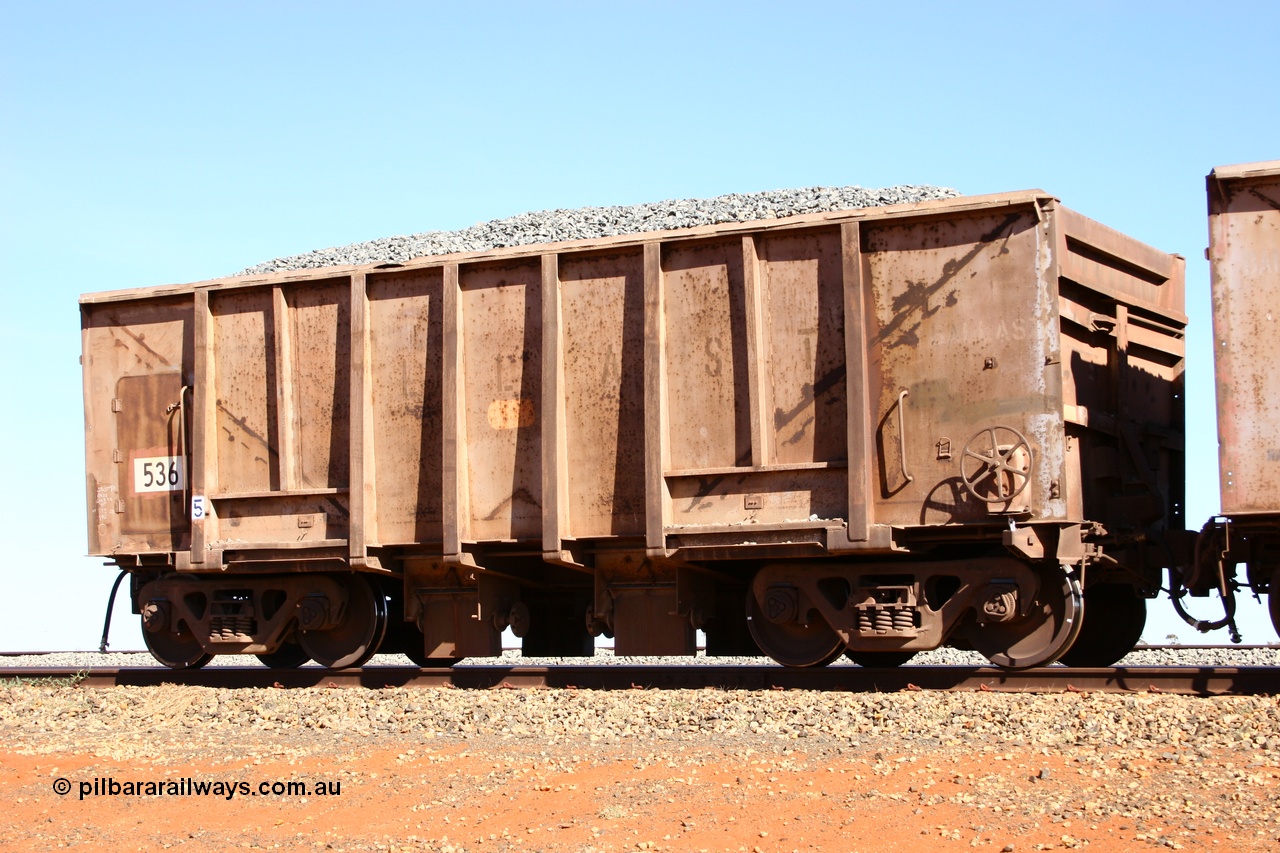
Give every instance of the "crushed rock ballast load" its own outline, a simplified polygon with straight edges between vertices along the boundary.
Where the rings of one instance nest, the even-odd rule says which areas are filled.
[[[729,223],[781,218],[794,215],[914,203],[959,196],[955,189],[930,186],[903,185],[878,189],[817,187],[725,195],[712,198],[671,200],[627,206],[589,207],[532,212],[482,223],[457,231],[434,231],[405,236],[395,236],[314,251],[264,262],[242,271],[239,275],[257,275],[280,271],[334,266],[402,262],[420,257],[542,243],[558,242]]]

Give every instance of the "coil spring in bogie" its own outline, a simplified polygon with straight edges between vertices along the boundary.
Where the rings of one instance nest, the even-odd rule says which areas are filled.
[[[918,627],[916,609],[910,606],[871,606],[859,608],[855,613],[854,626],[859,632],[881,634],[914,633]]]
[[[251,637],[257,631],[256,620],[249,616],[221,616],[210,619],[210,640],[214,642],[234,642],[245,637]]]

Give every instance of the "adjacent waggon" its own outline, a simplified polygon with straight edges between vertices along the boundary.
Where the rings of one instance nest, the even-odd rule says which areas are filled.
[[[1226,617],[1207,628],[1230,623],[1236,587],[1241,586],[1268,597],[1271,622],[1280,634],[1280,494],[1280,359],[1277,355],[1277,333],[1280,328],[1280,160],[1216,168],[1208,177],[1209,249],[1212,297],[1222,515],[1203,526],[1183,582],[1194,596],[1217,591],[1228,603]],[[1237,577],[1239,564],[1247,566],[1243,581]]]
[[[254,654],[273,665],[356,666],[376,651],[404,653],[419,663],[495,654],[508,627],[530,655],[588,655],[602,633],[622,655],[691,655],[701,629],[709,655],[766,654],[788,666],[823,666],[843,653],[863,665],[893,665],[944,643],[977,650],[1000,667],[1112,663],[1134,645],[1183,521],[1184,262],[1068,210],[1045,192],[1032,191],[428,258],[399,265],[340,267],[92,295],[81,298],[90,550],[126,571],[149,649],[170,667],[197,667],[216,654]],[[1270,437],[1245,452],[1254,464],[1274,461]],[[1249,525],[1250,546],[1280,554]]]

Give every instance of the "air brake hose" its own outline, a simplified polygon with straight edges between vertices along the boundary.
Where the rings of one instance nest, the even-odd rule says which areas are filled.
[[[1226,594],[1221,597],[1224,608],[1224,618],[1214,621],[1198,620],[1187,612],[1182,603],[1182,599],[1188,592],[1181,582],[1181,576],[1175,567],[1170,567],[1170,598],[1175,610],[1182,619],[1201,633],[1205,633],[1227,627],[1232,644],[1238,644],[1243,640],[1235,621],[1236,604],[1234,587],[1228,584]]]
[[[111,621],[114,603],[118,590],[123,580],[128,574],[127,569],[122,569],[119,574],[113,585],[109,596],[99,649],[99,653],[105,653],[108,646],[108,637]]]

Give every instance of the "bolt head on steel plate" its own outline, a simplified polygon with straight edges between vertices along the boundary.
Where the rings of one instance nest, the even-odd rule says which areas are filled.
[[[776,586],[769,588],[766,592],[764,607],[764,613],[767,619],[776,624],[785,624],[795,621],[798,615],[798,598],[796,590],[792,587],[786,586]]]
[[[310,596],[298,603],[297,616],[299,628],[303,630],[319,630],[328,620],[329,609],[327,600],[319,596]]]
[[[145,630],[151,633],[158,633],[167,629],[170,619],[170,603],[162,599],[150,601],[142,607],[141,612],[142,620]]]

